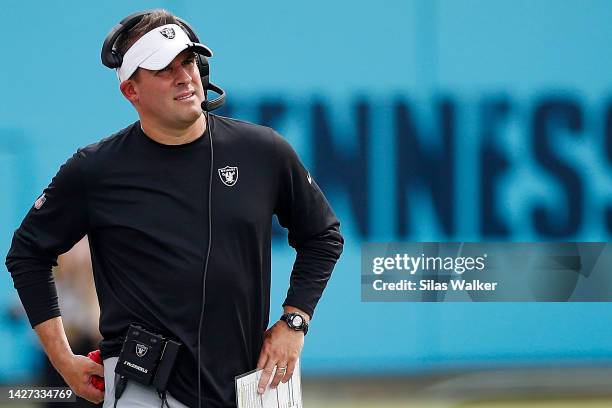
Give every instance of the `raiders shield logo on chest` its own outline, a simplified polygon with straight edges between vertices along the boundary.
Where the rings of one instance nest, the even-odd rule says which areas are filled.
[[[225,185],[230,187],[236,185],[238,178],[238,167],[226,166],[226,167],[218,169],[218,173],[221,180]]]

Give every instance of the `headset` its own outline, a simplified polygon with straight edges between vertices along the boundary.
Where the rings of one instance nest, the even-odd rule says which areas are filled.
[[[114,69],[121,67],[123,59],[123,55],[121,55],[115,47],[115,43],[119,36],[134,27],[142,18],[156,10],[153,9],[131,14],[123,19],[111,29],[104,41],[101,52],[101,58],[103,65],[109,68]],[[202,110],[208,112],[216,109],[223,105],[225,101],[226,95],[225,91],[221,88],[209,81],[209,66],[208,59],[203,54],[196,53],[196,61],[200,74],[205,96],[205,100],[202,104]],[[195,32],[189,24],[181,18],[175,17],[192,42],[200,42]],[[207,92],[209,89],[220,95],[211,101],[208,101]]]
[[[201,385],[201,333],[203,323],[207,274],[212,242],[212,185],[214,166],[213,131],[214,125],[214,116],[210,116],[209,112],[222,106],[225,101],[226,94],[224,90],[209,81],[209,65],[206,56],[196,53],[196,61],[201,77],[205,97],[201,106],[206,119],[206,130],[210,143],[210,162],[208,186],[208,242],[206,255],[203,267],[202,284],[202,304],[199,317],[197,354],[198,362],[198,407],[200,407],[202,394]],[[146,15],[156,10],[149,10],[131,14],[123,19],[111,29],[104,42],[101,53],[102,64],[112,69],[119,68],[122,64],[123,57],[114,46],[116,41],[121,34],[132,28]],[[187,22],[175,16],[192,42],[200,42],[194,31]],[[219,96],[212,101],[208,101],[207,90],[215,91]],[[169,408],[165,395],[161,395],[163,408],[164,403]],[[118,398],[116,394],[115,405]]]

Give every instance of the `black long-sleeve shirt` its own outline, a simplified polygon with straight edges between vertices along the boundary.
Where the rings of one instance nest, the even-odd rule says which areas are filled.
[[[118,355],[128,324],[138,323],[151,330],[176,339],[184,344],[168,387],[169,392],[186,405],[197,406],[197,336],[202,297],[202,283],[209,231],[208,216],[210,153],[208,133],[187,144],[167,145],[158,143],[145,135],[138,121],[113,135],[79,150],[64,164],[15,232],[6,262],[32,327],[60,314],[51,269],[58,257],[88,233],[96,289],[101,310],[100,329],[103,339],[100,346],[104,358]],[[211,198],[212,240],[206,283],[201,351],[203,407],[229,407],[235,405],[234,377],[255,368],[268,324],[271,272],[271,221],[274,213],[288,231],[289,243],[297,252],[285,304],[297,307],[312,315],[343,247],[338,221],[326,199],[289,144],[272,129],[210,114],[214,155]]]

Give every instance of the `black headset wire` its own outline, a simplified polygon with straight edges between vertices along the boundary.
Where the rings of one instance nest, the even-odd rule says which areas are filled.
[[[160,392],[158,390],[158,396],[161,400],[162,402],[160,408],[164,408],[164,404],[167,408],[170,408],[167,399],[166,391]]]
[[[212,227],[211,206],[212,180],[214,156],[212,134],[212,124],[210,120],[210,116],[208,111],[203,111],[206,119],[206,130],[210,143],[210,147],[211,151],[210,156],[210,161],[208,193],[208,244],[202,282],[202,303],[198,329],[198,408],[201,404],[201,332],[203,320],[205,299],[205,295],[206,277],[208,268],[208,264],[211,248],[211,240],[212,236],[211,231]],[[158,392],[158,395],[162,401],[161,408],[164,408],[164,404],[168,408],[170,408],[165,390],[164,392]],[[206,90],[205,92],[205,104],[207,103]]]
[[[208,190],[208,241],[206,257],[204,267],[202,282],[202,303],[198,328],[198,349],[197,353],[198,357],[198,407],[201,407],[201,334],[204,314],[205,298],[206,278],[208,267],[211,248],[212,236],[212,208],[211,204],[212,190],[212,186],[214,154],[212,134],[212,121],[211,123],[209,112],[205,109],[206,126],[208,135],[210,142],[210,164]],[[208,103],[207,93],[205,90],[205,103]]]

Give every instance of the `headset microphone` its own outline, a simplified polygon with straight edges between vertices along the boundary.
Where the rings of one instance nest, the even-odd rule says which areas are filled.
[[[211,90],[219,94],[219,96],[211,101],[209,102],[207,97],[201,106],[203,111],[208,112],[216,109],[223,105],[225,101],[225,91],[219,87],[214,84],[209,83],[208,90]]]

